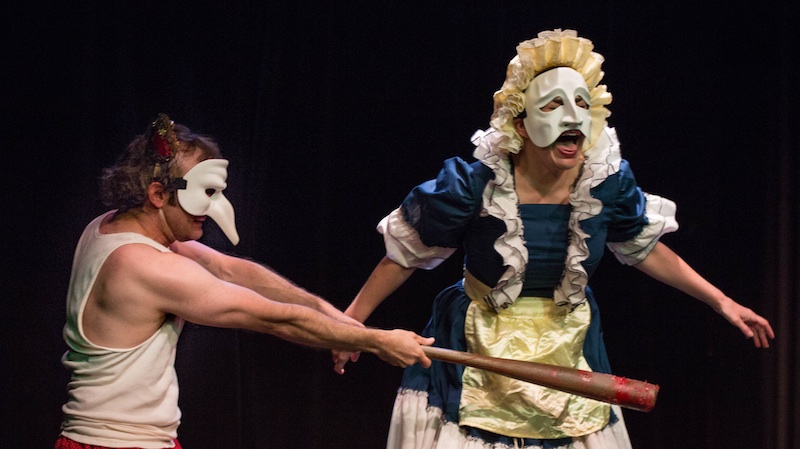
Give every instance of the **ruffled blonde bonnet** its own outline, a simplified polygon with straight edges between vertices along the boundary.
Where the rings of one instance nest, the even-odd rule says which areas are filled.
[[[569,67],[580,73],[584,79],[590,92],[590,116],[592,120],[591,133],[584,142],[583,152],[588,151],[604,129],[610,112],[605,106],[611,103],[612,98],[605,85],[598,84],[605,73],[600,69],[604,60],[603,56],[592,51],[594,46],[590,40],[578,36],[576,31],[556,29],[551,31],[540,32],[536,38],[521,42],[517,47],[517,54],[509,63],[504,84],[494,95],[494,111],[489,124],[502,135],[497,143],[503,152],[518,153],[522,146],[522,139],[514,129],[513,119],[525,110],[525,91],[533,78],[543,72],[556,67]]]

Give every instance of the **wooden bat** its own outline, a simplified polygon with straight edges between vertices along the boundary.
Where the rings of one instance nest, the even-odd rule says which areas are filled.
[[[486,370],[509,377],[566,392],[640,411],[648,412],[654,407],[659,386],[640,381],[607,374],[539,363],[493,357],[435,347],[423,346],[423,350],[429,358]]]

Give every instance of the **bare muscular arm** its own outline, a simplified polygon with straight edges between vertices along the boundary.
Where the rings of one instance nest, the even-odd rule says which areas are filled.
[[[172,251],[195,261],[218,278],[247,288],[275,301],[302,305],[314,309],[340,321],[355,325],[361,325],[361,323],[352,319],[344,314],[330,303],[298,286],[265,266],[249,260],[224,254],[196,241],[174,242],[170,247]]]
[[[190,259],[174,253],[163,253],[145,245],[125,245],[112,253],[103,268],[103,277],[97,292],[98,298],[125,305],[116,312],[110,309],[108,315],[124,322],[128,321],[126,316],[137,311],[143,316],[173,314],[194,323],[216,327],[239,328],[271,334],[296,343],[315,347],[372,352],[392,365],[405,366],[418,362],[427,367],[431,362],[424,354],[420,345],[429,345],[433,341],[407,331],[399,330],[386,331],[344,324],[316,310],[295,303],[274,301],[247,287],[219,279],[209,270]]]

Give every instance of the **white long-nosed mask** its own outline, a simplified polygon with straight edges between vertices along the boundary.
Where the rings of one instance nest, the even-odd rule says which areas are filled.
[[[180,187],[177,191],[177,196],[180,206],[188,213],[195,216],[207,216],[213,219],[230,241],[235,245],[239,243],[239,236],[235,224],[235,218],[233,206],[227,198],[221,193],[226,188],[228,159],[207,159],[197,164],[188,171],[183,177],[186,182],[185,187]]]
[[[579,130],[587,137],[591,136],[591,118],[588,108],[583,108],[577,105],[576,98],[583,99],[588,106],[590,97],[586,83],[581,74],[571,68],[565,67],[558,67],[540,74],[533,79],[525,92],[525,105],[526,117],[522,120],[526,130],[532,142],[539,147],[546,148],[555,142],[563,132],[570,130]],[[551,111],[540,110],[557,97],[561,97],[563,105]]]

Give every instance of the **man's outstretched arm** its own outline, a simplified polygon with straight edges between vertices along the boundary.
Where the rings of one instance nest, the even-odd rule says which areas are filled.
[[[219,279],[245,287],[256,292],[265,297],[278,302],[297,304],[311,308],[327,315],[340,321],[361,327],[361,323],[348,317],[326,300],[298,286],[268,267],[247,259],[227,255],[196,241],[174,242],[169,248],[174,252],[195,261]]]

